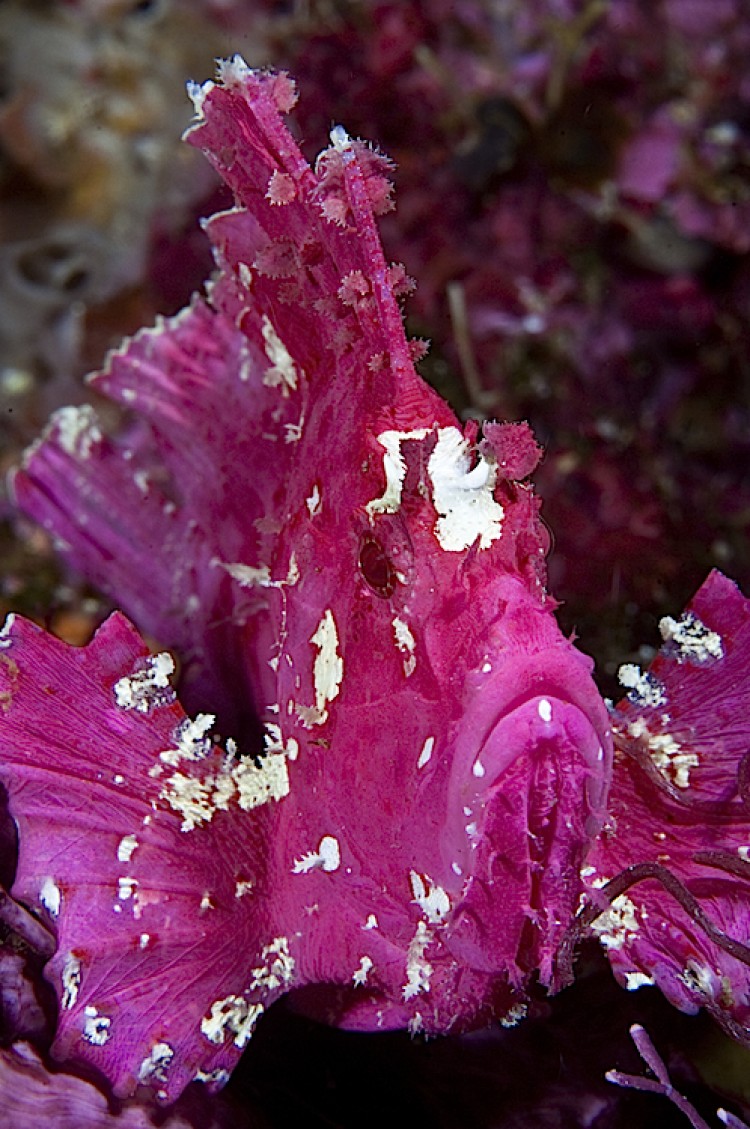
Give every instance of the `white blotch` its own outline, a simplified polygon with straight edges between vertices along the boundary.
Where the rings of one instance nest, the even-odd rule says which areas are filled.
[[[374,913],[369,914],[363,927],[362,928],[366,930],[370,930],[378,928],[378,919]]]
[[[321,495],[319,487],[316,482],[313,486],[311,493],[306,499],[306,504],[311,518],[315,516],[320,512],[321,506]]]
[[[61,1010],[67,1010],[72,1009],[77,1000],[81,981],[81,968],[80,961],[70,952],[64,962],[61,974],[61,979],[63,990],[61,1001]]]
[[[267,587],[272,587],[270,571],[268,565],[253,566],[237,562],[224,562],[214,558],[211,563],[216,566],[221,566],[242,588]]]
[[[138,1072],[138,1080],[142,1083],[157,1081],[162,1083],[166,1081],[166,1071],[174,1056],[174,1050],[168,1043],[160,1042],[154,1045],[150,1053],[141,1063]]]
[[[538,714],[542,721],[546,723],[550,722],[552,718],[552,707],[550,702],[546,699],[541,699],[538,704]]]
[[[94,446],[102,441],[102,435],[95,411],[91,405],[84,404],[77,406],[67,406],[59,409],[51,416],[50,425],[57,428],[57,437],[63,450],[72,457],[82,460],[88,459]]]
[[[84,1008],[84,1022],[82,1038],[93,1045],[101,1046],[105,1044],[110,1037],[111,1018],[98,1013],[97,1009],[90,1005]]]
[[[619,668],[617,676],[620,684],[628,690],[628,698],[636,704],[641,706],[655,708],[666,704],[666,695],[664,687],[658,679],[648,672],[642,672],[636,664],[624,664]]]
[[[294,874],[307,873],[316,869],[321,869],[327,872],[334,872],[339,868],[341,859],[339,842],[334,836],[326,835],[320,841],[317,851],[307,853],[295,861],[292,870]]]
[[[625,972],[625,979],[626,980],[625,987],[627,991],[634,991],[645,986],[653,986],[655,982],[654,978],[639,971],[634,972]]]
[[[501,536],[504,509],[493,497],[497,469],[481,456],[472,469],[469,453],[469,443],[456,427],[439,428],[437,443],[428,461],[428,473],[432,482],[434,506],[439,516],[435,528],[435,533],[442,548],[447,551],[463,551],[478,541],[480,549],[486,549]]]
[[[423,876],[411,869],[409,877],[414,903],[418,905],[430,924],[440,924],[450,911],[450,901],[446,892],[443,888],[433,883],[428,876]]]
[[[212,752],[214,745],[206,735],[215,723],[215,714],[198,714],[195,719],[188,718],[182,721],[173,732],[172,738],[175,747],[159,752],[159,759],[165,764],[175,767],[183,760],[196,762],[205,758]]]
[[[486,770],[479,758],[477,758],[474,763],[472,767],[472,772],[475,778],[481,778],[485,776]]]
[[[222,1068],[216,1068],[207,1072],[199,1068],[194,1076],[194,1081],[218,1088],[223,1087],[229,1080],[230,1076],[230,1072]]]
[[[690,770],[700,764],[697,752],[685,750],[673,736],[667,732],[652,734],[643,718],[637,718],[627,726],[628,734],[635,739],[644,742],[656,766],[664,778],[683,790],[690,786]],[[669,721],[665,714],[663,721]]]
[[[407,950],[406,973],[406,982],[402,990],[403,999],[407,1001],[420,993],[429,991],[430,985],[430,979],[433,969],[425,958],[425,952],[431,942],[432,937],[424,921],[419,921],[414,935]]]
[[[11,647],[12,641],[10,637],[13,629],[16,617],[14,613],[10,612],[6,617],[0,632],[0,649]]]
[[[351,139],[343,126],[339,124],[332,126],[329,135],[332,146],[339,152],[345,152],[351,148]]]
[[[432,735],[425,740],[417,762],[417,767],[421,769],[421,768],[425,767],[431,758],[435,743],[435,738]]]
[[[640,925],[635,904],[623,893],[614,899],[609,909],[600,914],[592,923],[591,928],[597,935],[603,947],[607,950],[612,949],[619,950],[639,931]]]
[[[191,81],[186,82],[186,87],[188,96],[193,105],[196,123],[202,121],[204,117],[203,106],[206,98],[210,92],[214,89],[216,84],[212,80],[208,80],[201,84]],[[191,128],[195,128],[195,126],[190,126],[186,132],[185,136],[189,133]]]
[[[662,618],[659,623],[659,630],[664,641],[672,645],[678,662],[691,661],[697,663],[704,663],[710,660],[719,660],[725,655],[721,636],[709,628],[691,612],[686,612],[677,620],[667,616]]]
[[[268,316],[264,314],[262,320],[262,335],[264,340],[266,355],[272,366],[264,372],[263,384],[270,387],[280,387],[283,396],[287,396],[298,387],[299,375],[294,361],[286,347],[277,334]]]
[[[42,883],[39,896],[41,902],[53,917],[57,917],[59,913],[61,904],[61,891],[57,885],[51,877],[46,877]]]
[[[354,986],[364,986],[367,982],[368,975],[373,966],[373,960],[366,955],[361,958],[359,967],[354,973],[352,979]]]
[[[407,623],[398,617],[394,617],[392,623],[396,644],[399,650],[406,656],[403,663],[405,676],[409,678],[416,668],[415,641],[414,637]]]
[[[114,692],[117,706],[124,710],[134,710],[147,714],[152,709],[174,702],[175,695],[169,680],[175,669],[174,659],[169,653],[164,652],[147,658],[144,666],[131,675],[122,678],[115,683]]]
[[[512,1028],[518,1025],[521,1020],[525,1018],[528,1010],[528,1005],[520,1002],[513,1005],[505,1015],[499,1021],[501,1026],[505,1028]]]
[[[118,879],[118,898],[123,901],[129,899],[133,896],[138,885],[137,879],[130,877],[122,877]]]
[[[211,1005],[210,1014],[202,1019],[200,1029],[203,1035],[213,1044],[222,1045],[229,1036],[236,1047],[243,1049],[250,1039],[258,1019],[265,1009],[258,1003],[251,1004],[243,996],[230,995],[222,999],[217,1000]]]
[[[266,992],[271,992],[281,987],[288,987],[292,982],[295,965],[295,961],[290,953],[288,940],[284,935],[275,938],[262,949],[261,956],[264,964],[252,970],[252,977],[250,987],[253,991],[260,989]]]
[[[118,844],[117,853],[118,861],[125,863],[130,861],[139,844],[137,837],[133,833],[122,838]]]
[[[307,727],[318,724],[322,724],[328,719],[327,704],[338,696],[343,678],[343,658],[338,652],[339,641],[335,621],[331,610],[327,609],[310,641],[318,652],[313,663],[313,678],[315,694],[315,706],[311,708],[297,706],[297,712],[303,724]]]
[[[383,463],[386,485],[382,496],[369,502],[366,507],[368,514],[373,515],[377,513],[396,513],[400,507],[403,483],[406,472],[406,464],[401,452],[401,443],[405,440],[419,440],[425,438],[429,433],[428,429],[417,429],[409,432],[401,432],[394,430],[386,430],[377,437],[378,442],[385,450]]]

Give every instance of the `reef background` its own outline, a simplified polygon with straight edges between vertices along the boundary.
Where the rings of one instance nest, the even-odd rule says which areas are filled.
[[[614,696],[619,663],[651,659],[659,616],[678,612],[712,567],[719,567],[750,593],[750,13],[746,0],[448,0],[267,2],[248,0],[4,0],[0,5],[0,470],[10,470],[55,408],[89,398],[82,379],[125,334],[181,307],[212,270],[208,249],[196,221],[227,202],[206,163],[179,141],[192,113],[183,84],[210,76],[215,56],[240,52],[250,64],[283,66],[297,78],[301,93],[297,130],[309,158],[323,147],[333,122],[377,144],[394,159],[397,208],[381,225],[387,252],[419,282],[408,304],[409,331],[433,340],[421,370],[464,416],[529,419],[547,453],[536,480],[553,538],[549,580],[564,624],[596,658],[602,692]],[[713,1086],[737,1091],[748,1061],[701,1020],[682,1018],[648,990],[629,995],[616,988],[598,956],[589,954],[582,983],[550,1005],[550,1017],[512,1031],[423,1045],[399,1036],[351,1036],[315,1028],[283,1007],[257,1032],[248,1064],[231,1082],[232,1124],[267,1124],[374,1125],[409,1109],[417,1125],[684,1125],[661,1099],[616,1093],[601,1080],[608,1066],[640,1072],[626,1033],[629,1022],[644,1022],[671,1062],[677,1083],[698,1086],[698,1068]],[[0,610],[27,614],[72,642],[83,643],[108,609],[99,596],[60,571],[46,537],[13,514],[8,493],[0,492]],[[718,1101],[698,1087],[696,1099],[709,1118]]]

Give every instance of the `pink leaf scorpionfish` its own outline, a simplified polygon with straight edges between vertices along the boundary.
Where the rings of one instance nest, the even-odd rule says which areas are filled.
[[[675,1003],[688,1009],[710,1002],[707,963],[720,953],[724,980],[737,991],[725,1011],[736,1027],[747,1021],[747,952],[726,939],[739,907],[737,877],[713,898],[714,933],[698,940],[680,877],[665,911],[664,869],[631,870],[648,861],[654,794],[666,827],[680,799],[665,739],[666,770],[642,787],[626,771],[612,788],[613,744],[642,758],[688,674],[718,699],[727,669],[746,695],[750,614],[731,583],[716,575],[705,586],[703,618],[675,621],[664,677],[634,674],[626,712],[608,713],[592,678],[592,663],[560,632],[544,582],[545,532],[528,478],[540,454],[526,424],[464,426],[413,369],[421,345],[405,339],[397,298],[411,286],[402,268],[385,262],[373,217],[391,208],[387,160],[337,127],[312,170],[281,119],[295,101],[286,75],[251,71],[237,58],[220,66],[218,80],[191,89],[198,116],[186,139],[204,151],[235,194],[236,205],[206,222],[218,269],[204,296],[115,351],[93,385],[133,415],[116,437],[107,436],[90,408],[61,410],[14,480],[18,504],[57,536],[74,566],[111,594],[140,627],[181,656],[181,698],[198,716],[187,718],[171,687],[172,654],[152,655],[121,613],[111,616],[86,649],[69,648],[29,623],[10,619],[0,640],[0,772],[20,834],[19,864],[12,896],[39,912],[58,942],[46,971],[61,1005],[54,1054],[95,1064],[122,1096],[145,1082],[170,1101],[193,1079],[222,1084],[263,1013],[280,994],[295,991],[301,1007],[346,1028],[450,1032],[524,1016],[533,979],[554,991],[568,979],[571,944],[585,928],[602,939],[620,977],[669,982]],[[726,758],[705,780],[710,802],[732,800],[736,834],[748,812],[723,779],[736,780],[740,745],[725,746]],[[691,862],[695,845],[688,816],[673,837]],[[678,646],[679,625],[690,622],[704,650]],[[648,914],[625,890],[642,881],[653,897]],[[652,933],[668,918],[672,935],[664,955]],[[735,850],[721,826],[711,841],[716,852]],[[613,802],[624,806],[616,829],[610,817]],[[723,637],[705,624],[724,616]],[[226,742],[208,736],[216,717]]]

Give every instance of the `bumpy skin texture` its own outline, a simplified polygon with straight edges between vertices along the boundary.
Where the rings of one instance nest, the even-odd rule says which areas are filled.
[[[134,339],[112,357],[96,386],[138,414],[136,423],[114,440],[104,436],[90,413],[61,413],[16,480],[18,502],[68,545],[72,562],[109,590],[139,625],[181,653],[187,701],[216,710],[224,731],[241,735],[240,754],[210,750],[200,729],[180,730],[181,709],[138,661],[144,650],[122,618],[112,618],[85,651],[71,651],[23,623],[11,627],[4,656],[9,708],[3,720],[2,772],[22,831],[17,895],[36,906],[58,888],[58,949],[48,971],[63,1003],[56,1052],[95,1062],[125,1094],[140,1076],[171,1099],[195,1073],[217,1081],[234,1064],[258,1015],[282,990],[323,983],[307,1005],[350,1027],[453,1031],[523,1009],[525,986],[536,968],[549,983],[555,950],[581,895],[580,866],[603,819],[612,758],[608,721],[585,658],[560,633],[542,582],[546,539],[526,476],[539,455],[527,428],[497,429],[479,454],[451,412],[415,373],[394,290],[406,289],[402,271],[384,262],[372,214],[390,205],[385,159],[339,131],[312,171],[278,114],[293,103],[286,77],[251,73],[237,59],[194,95],[200,116],[187,139],[204,149],[236,193],[237,206],[207,223],[220,270],[205,300]],[[252,742],[258,721],[267,728],[265,752]]]
[[[168,685],[169,661],[151,660],[133,628],[116,614],[84,650],[70,649],[19,620],[9,625],[0,651],[3,703],[0,770],[20,829],[20,860],[14,895],[40,910],[57,930],[58,950],[47,967],[61,1002],[56,1054],[89,1060],[125,1095],[141,1079],[171,1100],[193,1076],[220,1085],[265,1008],[282,992],[301,989],[306,1006],[342,1026],[443,1032],[522,1015],[532,975],[554,989],[585,886],[587,859],[605,820],[612,761],[609,719],[591,678],[591,663],[559,632],[543,582],[544,535],[528,476],[539,454],[525,425],[490,426],[477,450],[475,424],[462,433],[452,412],[416,375],[394,293],[406,289],[402,271],[384,262],[372,215],[390,206],[385,159],[338,131],[312,171],[279,117],[294,101],[286,76],[251,73],[236,59],[194,95],[199,116],[187,139],[205,150],[236,194],[236,207],[208,222],[219,269],[206,298],[125,344],[94,383],[136,415],[118,438],[104,436],[90,411],[60,413],[16,480],[18,503],[59,537],[75,565],[112,594],[139,626],[181,654],[185,704],[214,712],[240,745],[212,745],[205,716],[189,723]],[[597,846],[597,867],[631,861],[630,843],[617,837]],[[636,795],[633,816],[649,827],[648,804]],[[710,704],[715,708],[724,683],[710,683]]]

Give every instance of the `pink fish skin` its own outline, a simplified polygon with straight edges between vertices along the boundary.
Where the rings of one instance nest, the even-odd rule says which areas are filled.
[[[166,684],[167,659],[149,661],[134,629],[116,614],[83,651],[70,649],[17,620],[4,637],[0,772],[22,833],[15,896],[38,908],[57,930],[58,949],[48,973],[62,1003],[55,1053],[96,1064],[122,1095],[144,1080],[170,1101],[194,1076],[218,1085],[235,1063],[262,1011],[286,990],[330,1021],[350,1028],[449,1032],[523,1014],[532,977],[552,985],[556,957],[584,891],[580,871],[605,818],[612,763],[610,720],[591,677],[592,663],[561,634],[543,581],[547,539],[527,477],[539,453],[525,424],[491,428],[479,450],[476,423],[464,427],[415,371],[396,296],[408,288],[401,268],[385,263],[372,215],[390,206],[386,159],[337,129],[312,170],[279,115],[294,104],[288,77],[250,71],[236,58],[193,95],[199,116],[187,139],[204,150],[236,194],[236,206],[206,223],[219,269],[205,296],[114,352],[93,385],[135,415],[117,436],[108,436],[89,410],[59,412],[15,479],[16,501],[59,539],[73,566],[107,590],[140,627],[180,654],[187,707],[210,711],[240,745],[212,746],[204,714],[190,725]]]

